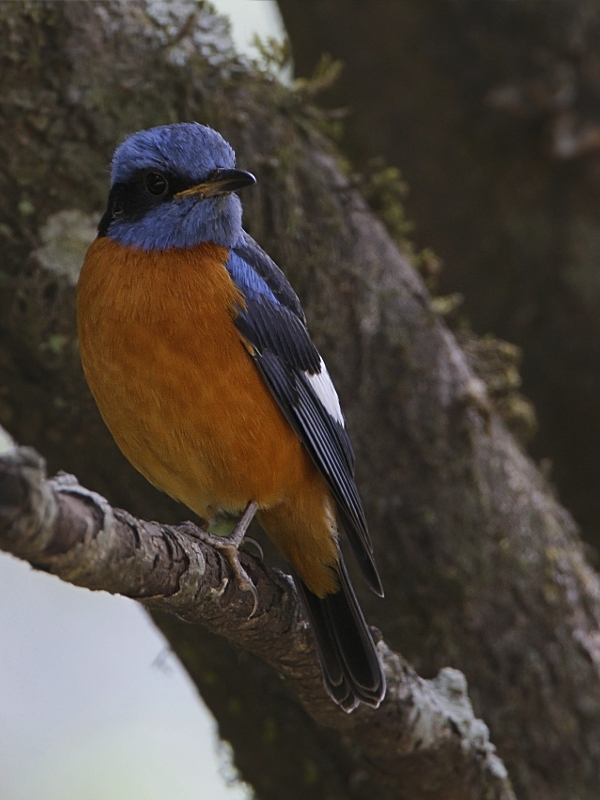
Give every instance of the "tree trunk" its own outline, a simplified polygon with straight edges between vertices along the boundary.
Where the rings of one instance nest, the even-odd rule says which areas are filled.
[[[297,75],[309,75],[324,52],[343,62],[343,71],[325,98],[329,105],[347,108],[344,145],[359,166],[378,156],[401,168],[409,186],[408,215],[415,223],[415,238],[420,246],[433,247],[443,264],[438,290],[463,294],[467,317],[480,334],[492,333],[517,344],[524,350],[523,375],[525,393],[535,402],[540,430],[530,447],[536,458],[552,459],[552,477],[590,542],[600,547],[600,473],[596,446],[600,438],[600,373],[597,366],[600,353],[600,141],[598,48],[600,44],[600,9],[594,0],[513,0],[509,2],[426,0],[374,0],[366,4],[341,0],[278,0],[291,41]]]
[[[367,615],[428,676],[449,665],[464,670],[480,715],[489,723],[522,797],[596,799],[600,768],[599,584],[585,563],[573,522],[492,411],[483,384],[471,374],[463,352],[436,313],[417,275],[342,173],[332,146],[314,128],[322,119],[310,103],[310,87],[294,93],[234,58],[217,21],[190,1],[155,6],[141,2],[0,5],[0,36],[6,67],[0,75],[5,124],[0,131],[2,235],[5,241],[0,300],[0,420],[21,443],[34,444],[48,459],[51,470],[61,467],[134,514],[167,522],[188,514],[144,483],[122,459],[103,426],[82,380],[74,328],[73,287],[83,246],[101,212],[106,194],[106,165],[115,146],[130,131],[170,121],[197,119],[218,128],[237,150],[239,166],[256,172],[259,185],[245,199],[245,225],[286,271],[301,296],[312,331],[338,388],[357,455],[357,475],[387,593],[385,602],[363,596]],[[162,615],[154,617],[195,679],[236,752],[236,761],[261,797],[304,796],[367,797],[362,756],[283,697],[271,670],[234,652],[228,643]],[[294,742],[311,742],[311,749],[286,757]],[[402,797],[403,787],[394,787],[385,796]],[[256,761],[257,735],[265,742]],[[439,786],[429,797],[446,797]]]

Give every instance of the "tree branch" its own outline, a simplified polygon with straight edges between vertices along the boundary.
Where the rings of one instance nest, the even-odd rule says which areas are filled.
[[[91,589],[121,594],[143,603],[147,608],[169,612],[189,623],[200,624],[263,659],[275,667],[312,717],[344,734],[363,754],[363,766],[370,774],[370,785],[380,784],[382,791],[405,785],[412,798],[490,798],[510,800],[513,796],[505,769],[489,741],[487,726],[473,716],[464,676],[457,669],[443,669],[434,680],[423,680],[383,643],[378,643],[389,681],[388,697],[379,710],[363,708],[351,715],[344,715],[330,700],[324,690],[313,642],[291,580],[245,553],[240,555],[259,592],[259,607],[251,618],[252,598],[240,589],[221,554],[194,536],[198,529],[190,522],[173,526],[140,520],[120,509],[113,509],[103,497],[80,486],[74,477],[63,473],[47,481],[44,462],[33,449],[12,447],[0,457],[0,548],[68,582]]]

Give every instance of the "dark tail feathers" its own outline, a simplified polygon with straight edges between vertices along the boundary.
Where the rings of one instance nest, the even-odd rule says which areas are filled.
[[[373,640],[351,584],[343,558],[340,552],[340,590],[321,599],[311,592],[296,575],[295,580],[315,636],[325,686],[332,699],[349,713],[361,702],[377,708],[385,695],[386,683],[381,664]]]

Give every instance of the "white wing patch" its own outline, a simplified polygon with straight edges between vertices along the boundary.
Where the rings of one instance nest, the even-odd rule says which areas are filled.
[[[320,365],[320,372],[312,374],[304,372],[314,393],[330,416],[343,427],[345,426],[344,420],[337,393],[331,380],[324,362],[321,358]]]

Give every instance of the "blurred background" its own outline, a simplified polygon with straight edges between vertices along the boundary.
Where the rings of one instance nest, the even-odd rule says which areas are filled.
[[[0,557],[0,793],[1,800],[199,800],[240,800],[249,796],[248,790],[236,781],[225,746],[217,739],[214,721],[179,662],[170,656],[162,637],[136,603],[100,592],[94,593],[68,585],[2,553]],[[213,5],[230,19],[232,36],[239,51],[255,55],[253,36],[283,38],[283,29],[275,1],[267,0],[218,0]]]

